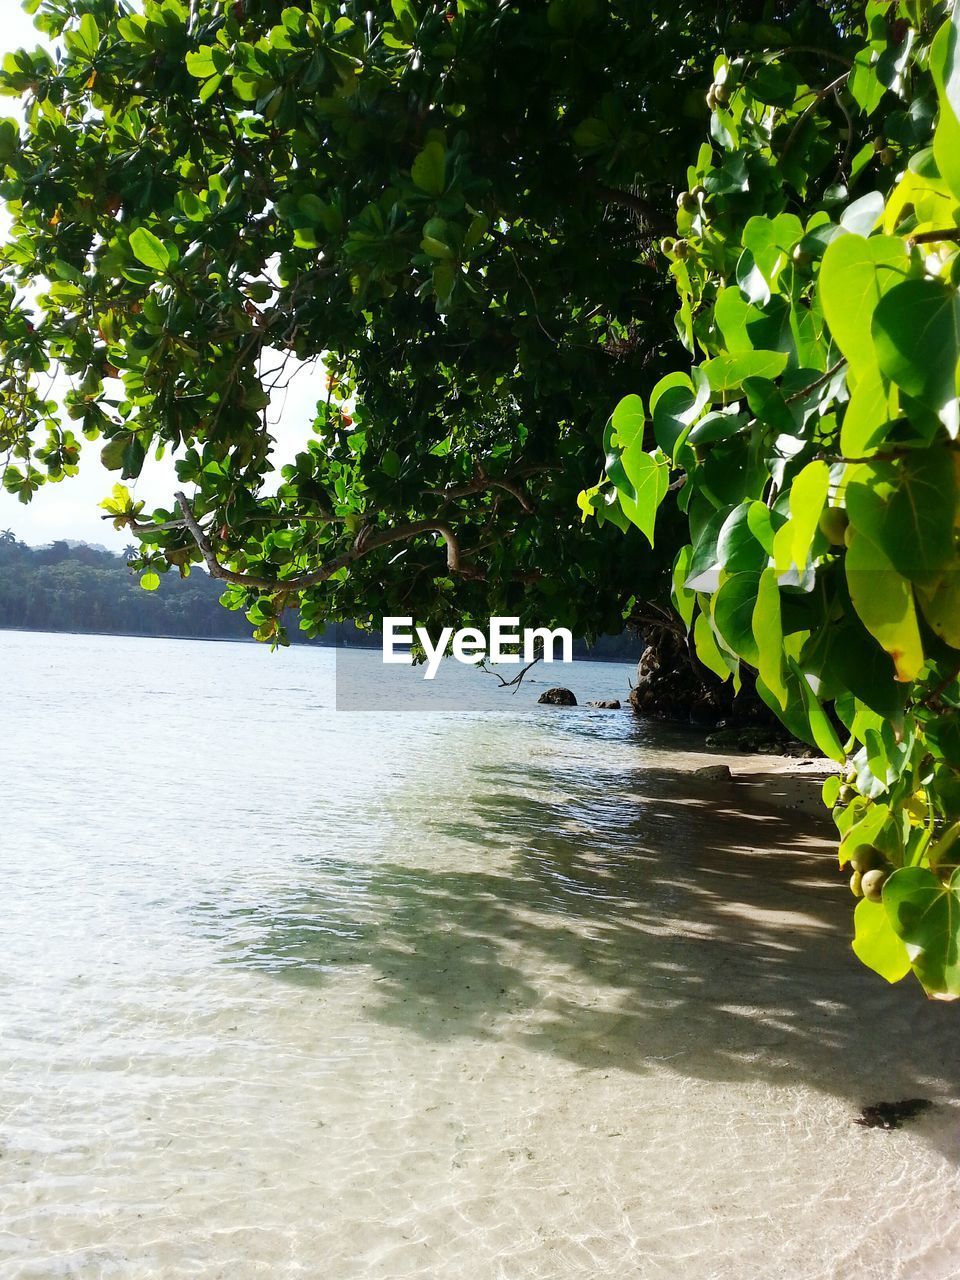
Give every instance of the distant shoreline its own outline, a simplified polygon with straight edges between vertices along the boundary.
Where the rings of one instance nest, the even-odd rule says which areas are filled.
[[[247,637],[211,636],[201,635],[72,628],[47,628],[12,626],[0,624],[0,632],[27,634],[94,636],[108,636],[120,638],[157,639],[251,645],[262,645],[251,636]],[[381,645],[380,640],[369,644],[345,644],[321,638],[314,640],[292,640],[291,648],[347,649],[351,651],[379,652]],[[627,665],[632,667],[636,665],[636,658],[588,653],[578,653],[575,648],[573,660]]]

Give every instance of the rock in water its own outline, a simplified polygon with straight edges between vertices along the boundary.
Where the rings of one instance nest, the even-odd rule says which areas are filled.
[[[863,1108],[860,1115],[855,1118],[855,1123],[865,1127],[879,1128],[887,1130],[899,1128],[905,1120],[911,1119],[933,1106],[931,1100],[919,1098],[909,1098],[895,1102],[879,1102]]]
[[[561,687],[554,687],[543,692],[538,700],[539,704],[558,706],[578,706],[577,700],[574,694],[568,689]]]
[[[733,777],[729,766],[722,764],[701,767],[693,770],[693,776],[708,781],[718,781],[729,780]]]
[[[599,700],[587,702],[587,706],[598,709],[621,709],[621,702],[618,700]]]

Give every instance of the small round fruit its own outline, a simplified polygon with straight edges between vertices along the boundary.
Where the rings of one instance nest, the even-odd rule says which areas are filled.
[[[849,886],[854,897],[861,898],[863,895],[861,880],[861,873],[855,869],[850,877]]]
[[[861,877],[861,887],[864,897],[870,901],[879,903],[882,899],[882,890],[887,877],[886,871],[878,868],[867,871]]]
[[[698,183],[691,188],[691,195],[696,198],[702,197],[706,195],[706,189],[703,184]]]
[[[677,199],[677,206],[679,210],[689,212],[695,212],[699,207],[697,197],[691,192],[685,191],[680,193]]]
[[[893,164],[896,158],[896,153],[891,147],[884,147],[876,154],[881,164],[888,166]]]
[[[706,101],[708,108],[711,112],[715,111],[718,105],[715,90],[712,85],[706,96]]]
[[[821,514],[818,523],[820,530],[831,544],[837,546],[844,546],[844,537],[849,521],[846,511],[842,508],[834,507],[825,507]]]
[[[798,244],[794,249],[792,253],[792,260],[798,268],[805,268],[811,265],[813,260],[811,254],[805,250]]]
[[[689,251],[689,246],[686,240],[678,240],[675,245],[674,254],[677,259],[683,260],[687,258]]]
[[[854,870],[862,875],[874,869],[883,869],[886,860],[881,850],[873,844],[859,844],[853,851],[850,858],[850,863]]]
[[[726,104],[729,100],[729,91],[725,83],[718,83],[714,85],[714,94],[718,103],[722,105]]]
[[[662,253],[667,256],[671,256],[674,254],[676,246],[676,241],[671,237],[666,237],[661,241],[660,248]]]
[[[858,794],[854,787],[848,784],[844,784],[840,789],[838,796],[838,802],[845,805],[852,802]]]

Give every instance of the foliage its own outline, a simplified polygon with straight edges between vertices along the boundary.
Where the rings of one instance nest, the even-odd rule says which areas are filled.
[[[225,602],[248,610],[260,638],[284,641],[283,608],[301,601],[303,623],[416,611],[422,623],[513,613],[532,623],[563,622],[580,634],[619,630],[625,586],[638,590],[634,559],[611,527],[589,544],[579,537],[575,498],[595,465],[593,440],[609,401],[646,378],[651,361],[672,348],[672,287],[654,269],[654,234],[671,225],[672,194],[707,113],[696,87],[703,48],[719,48],[738,5],[599,3],[595,0],[329,3],[324,0],[144,0],[27,0],[59,51],[18,52],[4,60],[0,90],[25,99],[26,127],[0,121],[1,190],[14,220],[0,284],[0,451],[9,452],[4,487],[20,498],[75,472],[84,438],[102,438],[104,464],[133,482],[154,453],[170,451],[205,546],[199,550],[180,504],[140,515],[131,497],[110,512],[144,545],[143,568],[154,576],[204,557],[231,585]],[[278,458],[267,417],[293,371],[314,385],[317,410],[293,459]],[[44,375],[57,366],[71,379],[63,423]],[[645,566],[640,585],[655,593],[669,563],[669,552]]]
[[[652,541],[657,510],[671,488],[689,522],[689,539],[674,561],[674,601],[706,666],[737,682],[744,664],[757,671],[757,691],[790,729],[845,767],[823,789],[840,833],[840,865],[853,864],[856,954],[892,982],[912,969],[930,995],[960,997],[960,610],[958,392],[960,340],[960,6],[870,1],[861,24],[847,26],[841,48],[815,81],[795,58],[770,51],[762,57],[718,57],[710,90],[710,141],[703,143],[678,202],[677,235],[662,242],[681,299],[676,328],[695,365],[660,379],[645,406],[635,394],[620,401],[606,427],[604,476],[579,497],[584,516],[614,508]]]

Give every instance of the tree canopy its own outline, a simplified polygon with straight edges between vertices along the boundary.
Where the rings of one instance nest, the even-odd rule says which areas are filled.
[[[0,122],[1,191],[14,221],[0,264],[4,487],[22,498],[75,472],[85,440],[97,440],[120,482],[105,508],[137,540],[144,587],[200,562],[228,584],[224,603],[246,609],[260,639],[284,642],[284,610],[298,605],[303,626],[414,611],[423,624],[506,613],[591,634],[664,614],[722,680],[753,672],[769,708],[848,771],[827,785],[857,895],[855,951],[891,981],[912,969],[933,995],[960,996],[960,872],[955,868],[960,800],[957,368],[960,355],[960,64],[957,8],[924,0],[676,5],[590,0],[400,0],[370,5],[305,0],[25,0],[56,47],[7,57],[0,90],[25,99],[26,123]],[[293,371],[317,379],[317,408],[294,458],[278,458],[266,411]],[[176,457],[179,486],[164,509],[147,513],[125,485],[164,450]],[[55,368],[70,378],[63,419],[46,377]]]
[[[22,497],[77,467],[83,435],[102,438],[105,465],[132,481],[157,449],[174,451],[209,565],[221,565],[265,638],[281,636],[281,607],[304,593],[302,618],[310,622],[396,611],[413,596],[421,620],[508,612],[590,633],[618,629],[625,588],[636,589],[636,557],[611,534],[588,541],[577,534],[576,496],[596,467],[595,436],[615,399],[673,346],[672,291],[655,258],[655,235],[670,226],[673,195],[706,116],[700,85],[704,50],[720,49],[737,6],[553,3],[360,4],[146,0],[141,12],[117,0],[46,0],[28,5],[62,52],[56,61],[45,49],[6,58],[0,89],[24,97],[27,126],[2,125],[3,192],[15,223],[5,255],[2,446],[13,451],[5,487]],[[119,490],[116,513],[143,542],[142,568],[152,575],[202,559],[175,498],[149,522]],[[276,457],[266,419],[268,400],[295,368],[303,378],[315,369],[318,405],[295,457]],[[38,379],[54,360],[71,376],[65,425]],[[824,27],[814,5],[809,26]]]

